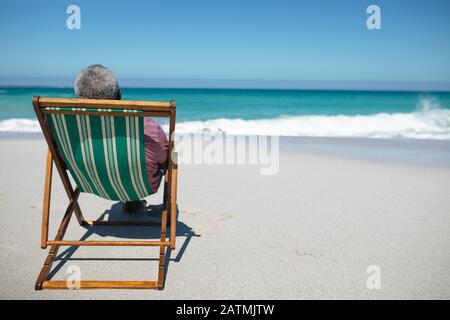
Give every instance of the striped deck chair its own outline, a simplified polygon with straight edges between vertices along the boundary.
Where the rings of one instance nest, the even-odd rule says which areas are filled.
[[[36,282],[35,289],[68,289],[67,281],[54,281],[47,279],[59,247],[64,246],[159,246],[160,250],[157,281],[80,281],[77,288],[148,288],[163,289],[165,273],[165,259],[166,249],[175,249],[177,209],[176,205],[177,171],[176,154],[174,150],[174,136],[176,112],[176,102],[149,102],[106,100],[49,98],[33,97],[32,101],[35,112],[48,146],[44,192],[41,244],[42,250],[50,246],[50,250]],[[116,201],[130,201],[142,199],[154,193],[151,186],[147,181],[143,129],[143,117],[169,117],[169,146],[167,167],[161,175],[164,180],[163,208],[160,222],[161,232],[159,241],[88,241],[62,240],[73,213],[76,217],[79,224],[88,228],[98,225],[155,225],[149,222],[111,221],[97,221],[85,220],[78,203],[80,192],[94,194],[103,198]],[[60,175],[69,203],[54,240],[48,240],[49,219],[53,163]],[[77,185],[73,188],[68,171]],[[170,224],[170,234],[167,240],[166,231]]]

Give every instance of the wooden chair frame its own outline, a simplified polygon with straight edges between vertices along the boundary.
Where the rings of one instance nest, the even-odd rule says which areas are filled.
[[[68,289],[66,281],[52,281],[47,278],[58,252],[60,246],[160,246],[158,276],[156,281],[80,281],[79,285],[80,289],[94,289],[98,288],[121,289],[163,289],[165,273],[165,258],[167,247],[175,250],[176,240],[177,208],[176,204],[178,167],[177,163],[177,155],[174,151],[174,138],[176,115],[176,102],[154,102],[102,100],[50,98],[33,97],[32,103],[48,147],[46,166],[42,220],[41,248],[45,249],[50,245],[50,250],[35,284],[35,290],[50,289]],[[78,201],[80,190],[73,188],[68,175],[66,166],[59,152],[49,124],[46,119],[45,115],[51,113],[60,114],[103,115],[116,116],[169,117],[169,138],[168,161],[167,169],[164,176],[164,193],[163,208],[161,218],[161,232],[159,241],[86,241],[62,240],[69,224],[72,214],[74,213],[80,225],[86,226],[101,225],[155,225],[153,223],[122,221],[88,221],[84,219]],[[69,201],[68,205],[54,240],[48,240],[49,219],[53,165],[54,164],[60,176]],[[136,113],[127,113],[117,112],[109,113],[97,112],[98,108],[140,110]],[[74,111],[46,109],[50,107],[71,108],[82,108],[86,110]],[[166,234],[168,224],[168,214],[170,218],[170,235],[168,240]]]

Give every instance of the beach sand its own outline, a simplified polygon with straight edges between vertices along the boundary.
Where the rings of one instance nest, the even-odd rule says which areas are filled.
[[[450,142],[353,139],[319,139],[295,138],[282,140],[279,173],[272,176],[262,176],[258,166],[228,165],[180,165],[178,198],[179,216],[177,247],[170,255],[165,290],[141,290],[34,291],[34,283],[47,253],[40,249],[40,230],[46,145],[41,138],[1,137],[0,142],[0,221],[2,228],[0,235],[0,299],[222,299],[408,299],[450,299]],[[158,248],[83,247],[60,249],[54,279],[65,279],[72,266],[80,267],[83,280],[156,280]],[[83,237],[90,239],[157,238],[157,228],[101,227],[92,232],[79,226],[73,218],[65,238],[76,239]],[[59,178],[55,175],[52,196],[52,208],[50,238],[54,235],[67,203]],[[92,196],[81,194],[80,204],[85,216],[94,219],[113,206],[113,211],[120,205]],[[366,282],[371,275],[366,270],[374,264],[380,271],[380,289],[368,289]],[[161,203],[161,193],[148,199],[151,204]]]

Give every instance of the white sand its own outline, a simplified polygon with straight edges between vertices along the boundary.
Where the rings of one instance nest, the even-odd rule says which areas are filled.
[[[289,147],[282,148],[279,175],[261,176],[257,167],[180,165],[178,248],[171,254],[165,290],[34,291],[34,283],[47,252],[39,248],[44,166],[46,148],[42,140],[21,140],[1,139],[0,144],[0,221],[2,229],[0,235],[0,298],[118,299],[122,298],[141,299],[232,299],[277,299],[330,298],[335,299],[450,298],[450,167],[445,165],[403,164],[399,161],[375,161],[365,157],[345,157],[317,152],[312,147],[303,153],[301,147],[286,151]],[[71,260],[65,261],[53,279],[65,279],[68,266],[76,265],[81,268],[83,279],[155,280],[158,262],[141,259],[157,258],[157,248],[94,248],[72,250]],[[111,236],[120,239],[127,235],[136,238],[157,238],[157,230],[104,228],[91,235],[89,239]],[[52,209],[52,238],[67,203],[59,179],[55,175]],[[96,218],[114,203],[82,194],[80,202],[86,217]],[[366,269],[371,265],[378,265],[381,271],[381,290],[368,290]],[[87,232],[73,218],[65,239],[78,239]],[[160,194],[150,202],[161,203]],[[316,142],[308,139],[310,147]]]

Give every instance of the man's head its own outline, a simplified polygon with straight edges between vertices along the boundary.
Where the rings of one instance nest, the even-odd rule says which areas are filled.
[[[92,65],[81,71],[76,80],[74,85],[75,93],[78,98],[93,99],[102,99],[121,100],[121,95],[119,85],[113,73],[107,68],[98,64],[96,65]]]

